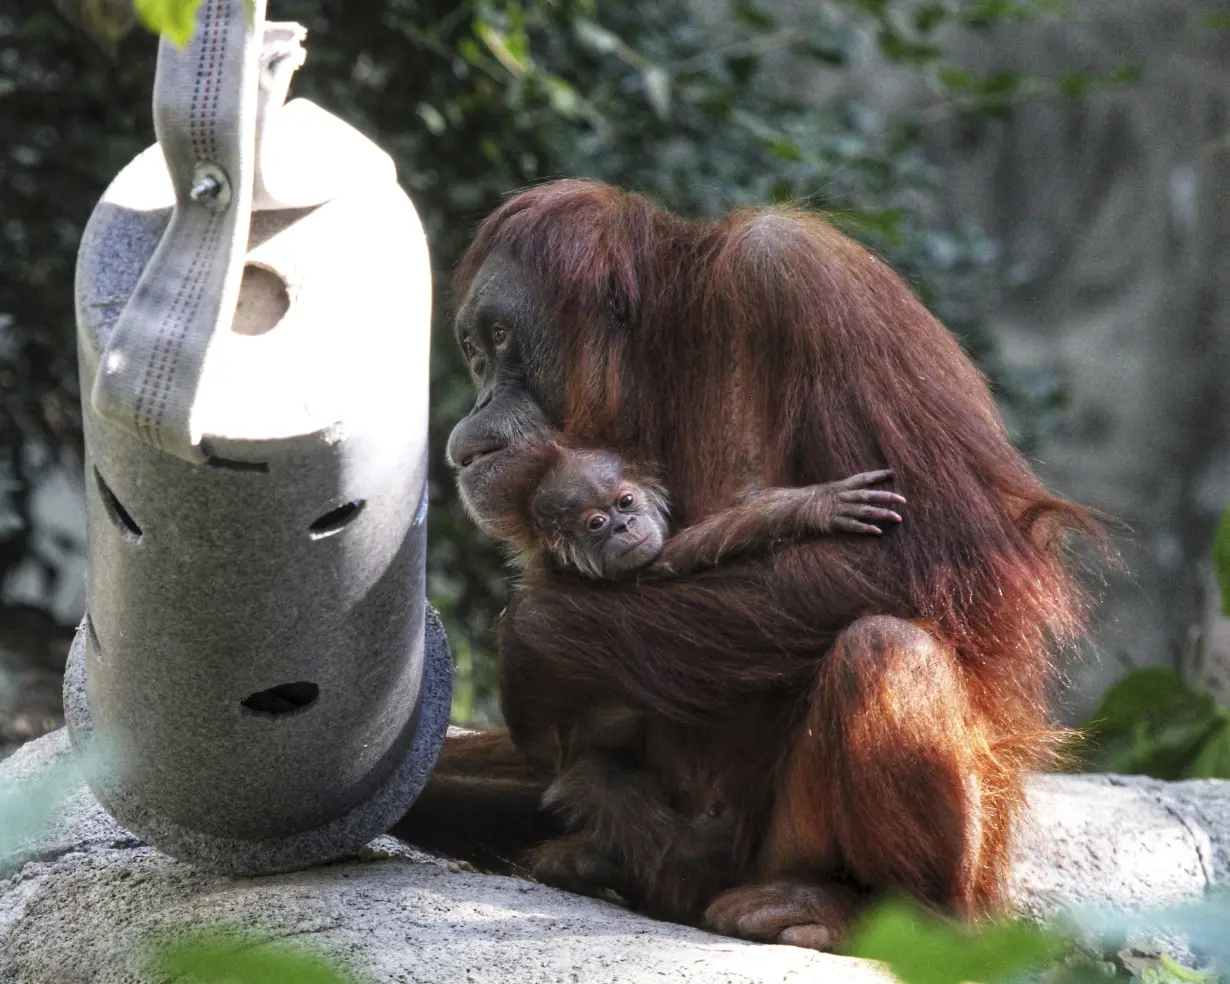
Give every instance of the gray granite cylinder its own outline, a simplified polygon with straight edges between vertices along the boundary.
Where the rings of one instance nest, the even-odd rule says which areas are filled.
[[[430,275],[424,236],[414,208],[397,184],[390,164],[385,182],[367,182],[313,208],[254,212],[236,318],[213,342],[196,399],[206,464],[194,464],[145,443],[84,405],[89,544],[87,614],[72,651],[65,689],[67,723],[95,794],[120,823],[171,856],[234,873],[263,873],[296,868],[342,856],[388,828],[414,801],[432,768],[447,726],[452,677],[447,645],[424,596]],[[157,145],[135,159],[108,189],[85,229],[76,270],[81,391],[88,395],[111,330],[167,225],[175,198]]]

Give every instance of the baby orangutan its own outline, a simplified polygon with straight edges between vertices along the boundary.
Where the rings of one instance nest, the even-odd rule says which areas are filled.
[[[719,563],[722,559],[781,539],[834,533],[881,534],[879,523],[899,523],[902,495],[871,487],[892,478],[889,470],[862,473],[841,481],[798,488],[769,488],[670,536],[666,491],[611,451],[573,450],[552,443],[542,448],[520,488],[529,490],[501,530],[525,571],[569,570],[600,580],[642,575],[676,578]],[[677,765],[656,754],[642,717],[621,707],[595,711],[556,736],[557,775],[542,804],[560,814],[574,833],[541,846],[528,858],[531,874],[543,881],[577,891],[603,884],[655,916],[688,922],[700,916],[697,907],[727,886],[714,882],[730,869],[724,863],[735,843],[734,819],[737,815],[710,781],[673,803],[664,790],[679,788],[681,776],[657,776]]]
[[[888,507],[906,502],[898,493],[868,487],[891,479],[891,470],[865,472],[840,481],[797,488],[771,488],[713,514],[670,537],[668,527],[669,512],[665,490],[611,452],[570,450],[554,445],[556,458],[529,497],[530,536],[516,546],[524,566],[540,565],[573,570],[596,579],[613,579],[640,572],[650,575],[682,576],[719,563],[721,559],[780,539],[840,532],[877,535],[882,532],[875,522],[901,523],[901,516]]]

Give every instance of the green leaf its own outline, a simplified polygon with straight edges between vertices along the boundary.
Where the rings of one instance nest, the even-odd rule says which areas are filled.
[[[730,7],[731,15],[734,21],[759,31],[772,30],[776,25],[776,20],[772,15],[758,6],[751,0],[732,0]]]
[[[1219,725],[1217,719],[1211,714],[1206,718],[1140,727],[1134,732],[1132,751],[1121,761],[1112,760],[1106,764],[1108,771],[1146,775],[1171,780],[1181,778]]]
[[[602,53],[611,53],[617,51],[622,45],[621,39],[611,31],[588,18],[579,18],[574,24],[574,30],[579,41],[593,50]]]
[[[671,79],[665,70],[657,66],[649,66],[642,73],[646,96],[655,113],[660,119],[665,120],[670,117],[671,101]]]
[[[553,111],[566,118],[575,118],[580,115],[583,107],[583,102],[574,88],[565,80],[552,74],[543,77],[542,81],[547,93],[549,102]]]
[[[1159,958],[1163,969],[1173,978],[1188,984],[1216,984],[1218,977],[1215,973],[1199,971],[1179,963],[1165,953],[1160,953]]]
[[[355,979],[344,974],[322,955],[303,948],[265,943],[248,935],[216,932],[198,932],[157,945],[154,950],[154,963],[160,973],[193,984],[224,982],[228,984],[351,984]]]
[[[943,3],[931,2],[922,4],[913,14],[914,26],[919,32],[928,33],[936,29],[950,18],[950,14]]]
[[[890,242],[900,242],[904,215],[900,209],[873,209],[851,210],[832,213],[832,219],[837,226],[857,238],[877,237]]]
[[[974,88],[977,81],[975,76],[968,70],[952,68],[943,68],[938,73],[939,81],[946,87],[953,90],[964,91]]]
[[[774,159],[786,162],[796,162],[802,159],[802,154],[797,144],[790,140],[784,138],[770,142],[768,146],[768,152]]]
[[[190,41],[195,28],[196,14],[200,0],[134,0],[134,7],[138,17],[146,28],[160,35],[166,36],[181,48]]]
[[[825,65],[836,67],[843,67],[849,63],[849,53],[840,41],[816,31],[813,36],[806,37],[791,44],[790,50],[806,56]]]
[[[979,85],[980,93],[985,96],[1005,96],[1018,93],[1025,83],[1026,77],[1020,72],[1005,70],[993,73],[982,80]]]
[[[890,902],[877,907],[856,927],[847,950],[850,955],[884,962],[904,984],[965,984],[969,982],[997,984],[1055,960],[1067,947],[1067,938],[1058,932],[1023,921],[1000,922],[965,928],[955,926],[924,914],[913,906],[898,902]]]
[[[1135,84],[1141,81],[1144,76],[1143,69],[1137,65],[1122,65],[1108,70],[1104,75],[1106,82],[1113,85],[1124,85]]]
[[[942,50],[936,45],[915,42],[894,31],[882,28],[878,36],[878,41],[881,52],[890,60],[909,66],[918,66],[936,59],[942,55]]]
[[[1190,689],[1173,669],[1163,667],[1148,667],[1133,671],[1122,678],[1107,692],[1098,708],[1083,728],[1089,732],[1130,731],[1143,720],[1156,719],[1172,719],[1181,714],[1205,717],[1212,713],[1213,707],[1211,699]]]
[[[1093,85],[1093,79],[1089,74],[1080,72],[1071,72],[1063,75],[1060,79],[1059,85],[1062,93],[1068,96],[1079,97],[1085,95]]]
[[[1146,775],[1164,779],[1177,779],[1186,774],[1215,732],[1221,728],[1226,719],[1209,696],[1192,690],[1175,671],[1160,666],[1135,671],[1122,678],[1104,697],[1101,705],[1083,728],[1087,739],[1083,754],[1087,767],[1099,770]]]
[[[1225,779],[1230,778],[1230,720],[1223,720],[1219,727],[1206,739],[1195,758],[1185,771],[1185,776],[1191,778],[1216,778]]]
[[[416,110],[431,134],[438,136],[447,129],[447,122],[443,114],[433,106],[427,103],[420,103]]]
[[[1215,534],[1212,551],[1215,573],[1221,595],[1221,613],[1230,618],[1230,507],[1222,515]]]
[[[726,58],[726,66],[732,77],[740,86],[746,86],[759,69],[760,59],[754,55],[735,55]]]
[[[497,60],[514,76],[520,76],[532,70],[533,65],[529,55],[528,37],[521,30],[501,31],[488,21],[475,19],[475,31]]]

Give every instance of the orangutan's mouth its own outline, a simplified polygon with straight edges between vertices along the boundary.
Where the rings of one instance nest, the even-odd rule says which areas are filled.
[[[498,470],[508,459],[510,448],[504,447],[468,456],[465,462],[457,471],[458,480],[465,485],[472,487],[481,482],[487,474],[494,470]]]
[[[506,445],[488,450],[480,451],[469,455],[460,463],[459,473],[463,475],[475,467],[486,464],[506,453],[510,450]]]
[[[642,535],[639,539],[620,552],[618,556],[625,556],[640,548],[649,539],[649,534],[647,533]]]

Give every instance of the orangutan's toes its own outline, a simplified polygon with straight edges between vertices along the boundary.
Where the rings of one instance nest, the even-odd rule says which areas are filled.
[[[805,914],[799,907],[790,886],[778,884],[745,886],[725,891],[708,907],[704,919],[705,925],[718,932],[747,939],[767,941],[775,940],[784,929],[806,920]]]
[[[777,939],[777,943],[823,951],[831,951],[840,941],[840,936],[827,926],[815,923],[790,926],[781,932]]]
[[[605,856],[594,850],[583,837],[564,837],[541,845],[530,854],[527,860],[530,876],[540,882],[580,894],[596,895],[615,881],[616,869]]]
[[[760,885],[744,886],[726,891],[716,898],[705,913],[704,924],[716,932],[751,940],[782,943],[828,950],[839,942],[860,905],[858,896],[842,886],[783,881]]]

